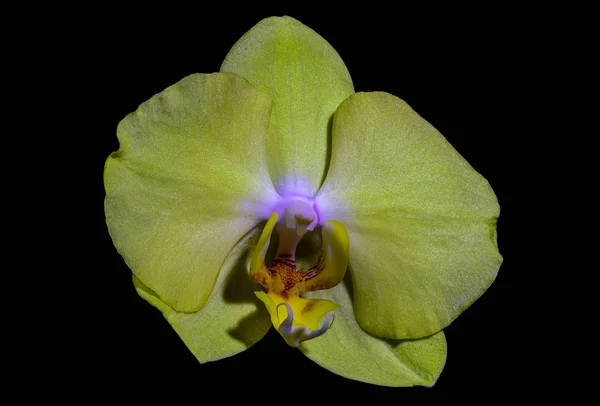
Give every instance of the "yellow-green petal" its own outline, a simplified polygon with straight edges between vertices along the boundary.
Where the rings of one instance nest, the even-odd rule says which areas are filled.
[[[260,340],[268,331],[271,325],[270,317],[263,304],[252,294],[258,285],[248,278],[245,263],[256,242],[260,230],[255,229],[244,238],[229,254],[220,273],[214,289],[202,309],[194,313],[184,313],[175,311],[161,300],[155,293],[134,276],[133,280],[139,295],[161,311],[167,320],[189,349],[201,363],[222,359],[236,354],[245,350]]]
[[[339,307],[336,311],[335,319],[327,332],[319,337],[300,344],[299,348],[305,355],[318,364],[336,374],[352,379],[378,385],[399,387],[404,386],[433,386],[445,365],[446,355],[446,343],[444,335],[441,331],[429,337],[415,340],[399,340],[383,339],[372,336],[361,329],[354,317],[350,290],[350,281],[347,279],[332,289],[311,293],[306,296],[323,298],[337,303]]]
[[[354,94],[341,104],[334,117],[332,160],[327,178],[317,200],[327,202],[326,218],[337,218],[346,225],[351,244],[350,263],[355,291],[354,298],[355,314],[361,326],[374,335],[391,338],[417,338],[430,335],[445,327],[483,293],[496,277],[502,258],[497,249],[495,224],[499,214],[499,206],[495,195],[487,181],[468,164],[440,133],[399,98],[383,92]]]
[[[291,17],[271,17],[261,21],[243,36],[233,47],[226,57],[221,68],[221,72],[231,72],[241,76],[271,96],[274,102],[267,142],[269,171],[278,191],[284,195],[288,189],[303,190],[306,195],[313,195],[321,184],[325,174],[328,151],[328,135],[331,117],[341,101],[354,92],[350,75],[340,56],[325,40],[311,29]]]
[[[165,303],[178,311],[191,312],[198,310],[207,299],[213,288],[219,271],[229,251],[259,220],[252,209],[259,203],[276,199],[265,161],[265,141],[271,103],[270,98],[250,85],[246,80],[231,74],[218,73],[209,75],[195,74],[187,77],[153,97],[120,122],[116,131],[121,147],[106,160],[104,179],[106,192],[105,209],[107,225],[115,246],[135,275]]]

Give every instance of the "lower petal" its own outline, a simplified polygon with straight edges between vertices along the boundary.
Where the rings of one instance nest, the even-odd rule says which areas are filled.
[[[271,325],[268,313],[252,293],[257,285],[247,277],[245,261],[259,234],[259,230],[255,229],[250,233],[230,252],[220,273],[214,289],[202,309],[194,313],[177,312],[166,304],[149,288],[133,275],[133,280],[138,294],[152,305],[159,309],[189,349],[201,363],[213,361],[232,356],[245,350],[260,340],[268,331]]]
[[[350,277],[346,277],[344,281],[332,289],[317,292],[309,295],[323,297],[333,300],[340,305],[335,322],[327,333],[316,339],[302,343],[299,348],[307,357],[323,367],[334,373],[347,378],[378,385],[398,387],[416,386],[434,386],[445,364],[446,356],[446,341],[443,331],[425,338],[414,340],[396,340],[379,338],[366,333],[358,324],[354,316],[352,305]]]

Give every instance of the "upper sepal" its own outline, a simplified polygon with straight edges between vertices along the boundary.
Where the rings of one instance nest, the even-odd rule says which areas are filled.
[[[268,161],[269,170],[276,188],[281,195],[285,195],[291,190],[307,195],[313,195],[321,184],[325,174],[328,157],[328,142],[331,118],[338,105],[354,91],[350,75],[343,61],[333,47],[317,33],[292,17],[268,17],[254,26],[235,44],[227,55],[221,67],[221,71],[234,73],[243,77],[273,98],[273,109],[267,141]]]

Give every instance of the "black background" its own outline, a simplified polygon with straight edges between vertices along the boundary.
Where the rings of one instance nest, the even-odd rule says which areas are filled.
[[[95,20],[91,11],[70,30],[69,41],[85,32],[82,48],[74,47],[70,69],[79,73],[81,86],[75,83],[72,96],[85,107],[80,115],[86,123],[85,166],[93,169],[90,177],[92,222],[85,224],[87,234],[92,229],[93,238],[78,255],[85,258],[84,282],[76,282],[76,295],[86,302],[86,312],[75,323],[84,327],[64,340],[77,360],[70,383],[93,395],[146,396],[182,396],[200,404],[208,403],[206,393],[225,399],[255,399],[266,402],[291,400],[346,399],[365,396],[370,400],[445,399],[489,399],[522,392],[537,386],[530,368],[539,360],[536,335],[531,336],[533,313],[524,284],[529,270],[522,247],[528,230],[517,221],[517,212],[523,208],[515,186],[536,176],[519,171],[524,152],[523,102],[535,77],[531,63],[543,35],[522,35],[530,20],[514,10],[487,9],[475,10],[406,9],[401,2],[396,9],[353,10],[347,14],[315,10],[272,9],[266,12],[231,10],[219,11],[157,8],[146,14],[115,9]],[[433,124],[478,172],[488,179],[499,199],[502,212],[498,224],[498,243],[505,262],[491,288],[445,330],[448,346],[447,364],[434,388],[386,388],[348,380],[332,374],[289,347],[273,331],[249,350],[228,359],[200,365],[158,311],[136,295],[128,269],[114,248],[104,224],[102,171],[105,158],[118,147],[115,128],[120,120],[148,98],[193,72],[217,72],[223,59],[236,40],[265,16],[289,14],[318,32],[338,51],[351,73],[356,91],[384,90],[405,100],[423,117]]]

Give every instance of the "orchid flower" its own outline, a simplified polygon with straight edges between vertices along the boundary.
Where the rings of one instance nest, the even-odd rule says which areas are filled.
[[[261,339],[273,325],[286,342],[320,365],[350,379],[386,386],[434,385],[446,360],[446,341],[442,330],[485,291],[496,276],[502,260],[497,248],[496,225],[500,207],[490,185],[459,154],[437,130],[399,98],[384,92],[355,92],[349,72],[336,51],[318,34],[291,17],[273,17],[260,21],[231,48],[218,73],[190,75],[150,99],[120,122],[116,131],[121,147],[105,161],[105,217],[114,245],[132,271],[137,294],[159,309],[201,364],[240,353]]]

